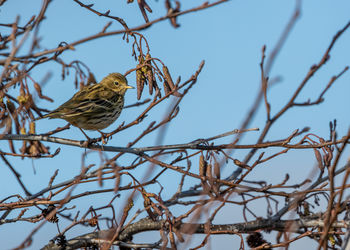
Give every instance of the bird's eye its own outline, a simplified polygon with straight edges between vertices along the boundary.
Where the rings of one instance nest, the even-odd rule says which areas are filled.
[[[117,86],[120,84],[118,83],[120,82],[116,81],[113,83]]]

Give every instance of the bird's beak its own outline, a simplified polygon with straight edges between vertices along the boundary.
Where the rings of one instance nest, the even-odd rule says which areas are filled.
[[[134,87],[129,85],[128,86],[127,84],[126,89],[134,89]]]

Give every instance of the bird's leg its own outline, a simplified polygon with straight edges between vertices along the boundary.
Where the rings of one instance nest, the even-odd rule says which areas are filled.
[[[95,141],[91,139],[82,129],[78,127],[85,136],[87,139],[87,145],[83,145],[86,147]]]
[[[109,138],[106,133],[101,132],[103,131],[97,130],[101,135],[101,139],[103,144],[106,144]],[[104,140],[107,139],[107,141]]]

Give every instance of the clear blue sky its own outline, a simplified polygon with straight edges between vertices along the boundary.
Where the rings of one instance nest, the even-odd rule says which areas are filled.
[[[149,42],[152,56],[162,59],[168,66],[174,78],[180,75],[183,80],[188,79],[204,58],[206,63],[197,83],[181,104],[180,113],[169,127],[163,144],[183,143],[212,136],[238,128],[259,89],[261,49],[265,43],[268,56],[295,8],[295,1],[252,1],[232,1],[207,10],[179,17],[180,28],[174,30],[166,20],[142,32]],[[318,62],[335,34],[350,20],[350,2],[345,0],[333,1],[303,0],[301,16],[278,57],[269,78],[281,77],[282,81],[274,86],[268,94],[273,113],[279,110],[286,102],[312,65]],[[272,140],[287,137],[294,129],[310,126],[311,132],[328,139],[330,121],[337,118],[339,135],[344,135],[349,127],[349,113],[350,73],[346,73],[325,96],[325,103],[307,108],[295,108],[289,112],[273,127],[267,139]],[[72,42],[97,32],[110,20],[96,16],[69,0],[59,0],[49,5],[46,19],[42,23],[39,35],[42,39],[40,45],[46,49],[55,48],[61,41]],[[62,57],[65,61],[80,60],[87,64],[98,80],[110,72],[125,72],[137,64],[131,56],[131,45],[122,40],[122,36],[115,36],[100,39],[76,46],[74,51],[65,52]],[[11,162],[22,175],[23,180],[34,194],[46,186],[51,175],[59,168],[58,182],[79,174],[83,150],[79,148],[62,147],[61,153],[53,159],[23,160],[9,158]],[[315,164],[312,150],[303,152],[292,152],[273,161],[267,166],[259,168],[250,176],[250,180],[264,180],[274,183],[280,182],[288,172],[291,176],[291,184],[310,174]],[[315,100],[333,75],[337,74],[350,64],[350,34],[348,30],[335,45],[330,61],[315,76],[298,100],[302,102],[308,99]],[[73,73],[62,82],[61,76],[61,66],[55,63],[48,63],[35,69],[31,75],[39,82],[49,71],[54,75],[43,89],[43,93],[55,99],[54,104],[41,100],[40,105],[52,110],[66,100],[76,91],[73,84]],[[12,23],[17,14],[21,16],[20,23],[23,24],[40,9],[41,1],[10,0],[0,7],[0,23]],[[127,5],[123,1],[97,1],[93,7],[103,12],[110,8],[112,15],[123,17],[130,28],[144,22],[136,3]],[[0,226],[0,233],[3,246],[14,247],[36,226],[24,222],[21,227],[17,224]],[[151,121],[161,119],[167,109],[165,105],[150,114],[143,124],[115,135],[108,145],[124,146]],[[1,184],[0,199],[20,189],[13,175],[2,164],[0,168]],[[47,224],[35,235],[32,250],[41,247],[56,233],[56,225]],[[42,133],[67,124],[61,120],[43,120],[37,123],[37,132]],[[122,113],[118,121],[105,131],[110,131],[124,121],[132,121],[142,109],[134,108]],[[164,2],[149,0],[154,13],[149,16],[151,20],[165,14]],[[238,244],[238,237],[212,238],[223,249],[232,249],[232,244]],[[58,135],[66,138],[85,139],[77,128],[72,127],[69,131],[62,132]],[[263,128],[265,121],[265,109],[263,105],[251,126]],[[152,134],[135,146],[155,145],[156,134]],[[98,153],[91,153],[86,160],[86,164],[100,164]],[[126,96],[126,104],[133,104],[136,100],[136,91],[129,91]],[[240,143],[255,143],[258,133],[253,132]],[[183,1],[183,9],[196,5],[199,1]],[[97,207],[110,199],[109,195],[93,202]],[[217,223],[242,221],[223,216]],[[76,200],[72,204],[86,204],[87,210],[92,201]],[[168,193],[177,188],[177,182],[169,182]],[[246,152],[235,151],[235,158],[242,159]],[[291,249],[301,249],[306,246],[296,242]],[[227,176],[234,168],[231,164],[223,172]],[[131,74],[128,78],[131,85],[135,84],[135,75]],[[109,30],[121,29],[120,24],[114,23]],[[8,150],[6,142],[1,141],[1,150]],[[80,232],[74,230],[66,236],[73,237]],[[87,190],[93,190],[95,186],[83,186]],[[50,144],[53,152],[59,145]],[[89,132],[92,137],[97,137],[99,133]],[[8,28],[0,27],[1,34]],[[62,217],[62,229],[66,223]],[[171,178],[171,174],[163,178]]]

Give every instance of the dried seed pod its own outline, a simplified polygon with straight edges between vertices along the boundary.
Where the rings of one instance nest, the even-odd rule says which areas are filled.
[[[212,164],[207,164],[206,175],[207,177],[212,178],[213,177],[212,174]]]
[[[25,127],[22,127],[20,130],[20,134],[25,135],[26,134],[26,130]]]
[[[29,127],[29,134],[35,134],[35,123],[34,122],[30,122]]]
[[[151,64],[152,60],[153,60],[150,54],[148,52],[145,57],[145,59],[147,66],[147,70],[148,70],[152,69]]]
[[[143,64],[144,60],[144,57],[141,53],[138,57],[139,64]]]
[[[201,155],[199,159],[199,174],[201,177],[205,177],[207,173],[207,168],[208,164],[205,160],[203,155]],[[206,180],[201,180],[201,184],[204,192],[208,194],[210,194],[210,188]]]
[[[136,74],[137,90],[137,99],[139,100],[141,97],[142,92],[144,87],[145,81],[146,81],[145,76],[143,72],[145,71],[145,67],[143,65],[142,67],[136,70]],[[144,63],[144,59],[143,55],[139,55],[138,58],[139,64],[137,65],[138,67],[142,65]]]
[[[28,111],[34,106],[35,106],[33,101],[32,96],[33,95],[29,94],[25,96],[26,99],[24,105],[23,103],[24,108]]]
[[[210,186],[210,187],[214,187],[215,185],[213,180],[212,171],[212,164],[207,164],[206,175],[208,178],[208,182]]]
[[[156,84],[154,75],[152,69],[150,69],[147,73],[147,79],[149,87],[149,94],[152,95],[153,93],[153,88],[154,84]]]
[[[149,94],[152,95],[153,93],[153,89],[156,84],[156,80],[154,74],[151,64],[151,55],[148,53],[147,53],[145,58],[147,61],[147,69],[145,74],[147,78],[147,80],[149,87]]]
[[[18,100],[19,104],[23,104],[22,105],[26,103],[27,101],[27,100],[26,96],[20,95],[21,96],[17,96],[17,102]]]
[[[214,165],[214,174],[217,179],[220,179],[221,175],[220,170],[220,166],[218,162],[215,162]]]
[[[7,100],[6,104],[7,108],[11,114],[15,112],[14,111],[16,110],[14,103],[9,100]]]
[[[49,154],[49,147],[44,146],[44,144],[38,141],[35,143],[38,143],[38,146],[40,153],[47,154]]]
[[[167,84],[171,90],[172,91],[175,91],[173,92],[174,97],[175,96],[180,97],[183,96],[176,90],[175,92],[176,87],[172,79],[169,71],[167,67],[165,66],[164,65],[162,69],[164,76],[164,82],[167,82]]]
[[[136,70],[136,77],[137,93],[137,99],[139,100],[141,97],[144,86],[144,82],[143,75],[141,70]]]
[[[30,151],[26,153],[28,153],[32,156],[40,156],[40,151],[38,145],[34,144],[32,144],[29,146],[29,150],[27,151]]]
[[[206,176],[207,170],[207,162],[205,160],[203,155],[201,155],[199,159],[199,174],[202,178],[202,176]]]
[[[321,154],[320,153],[318,150],[319,149],[314,149],[315,156],[317,160],[319,169],[322,171],[324,171],[324,167]]]
[[[167,95],[170,91],[171,93],[171,90],[169,86],[167,81],[164,79],[163,84],[165,95]]]

